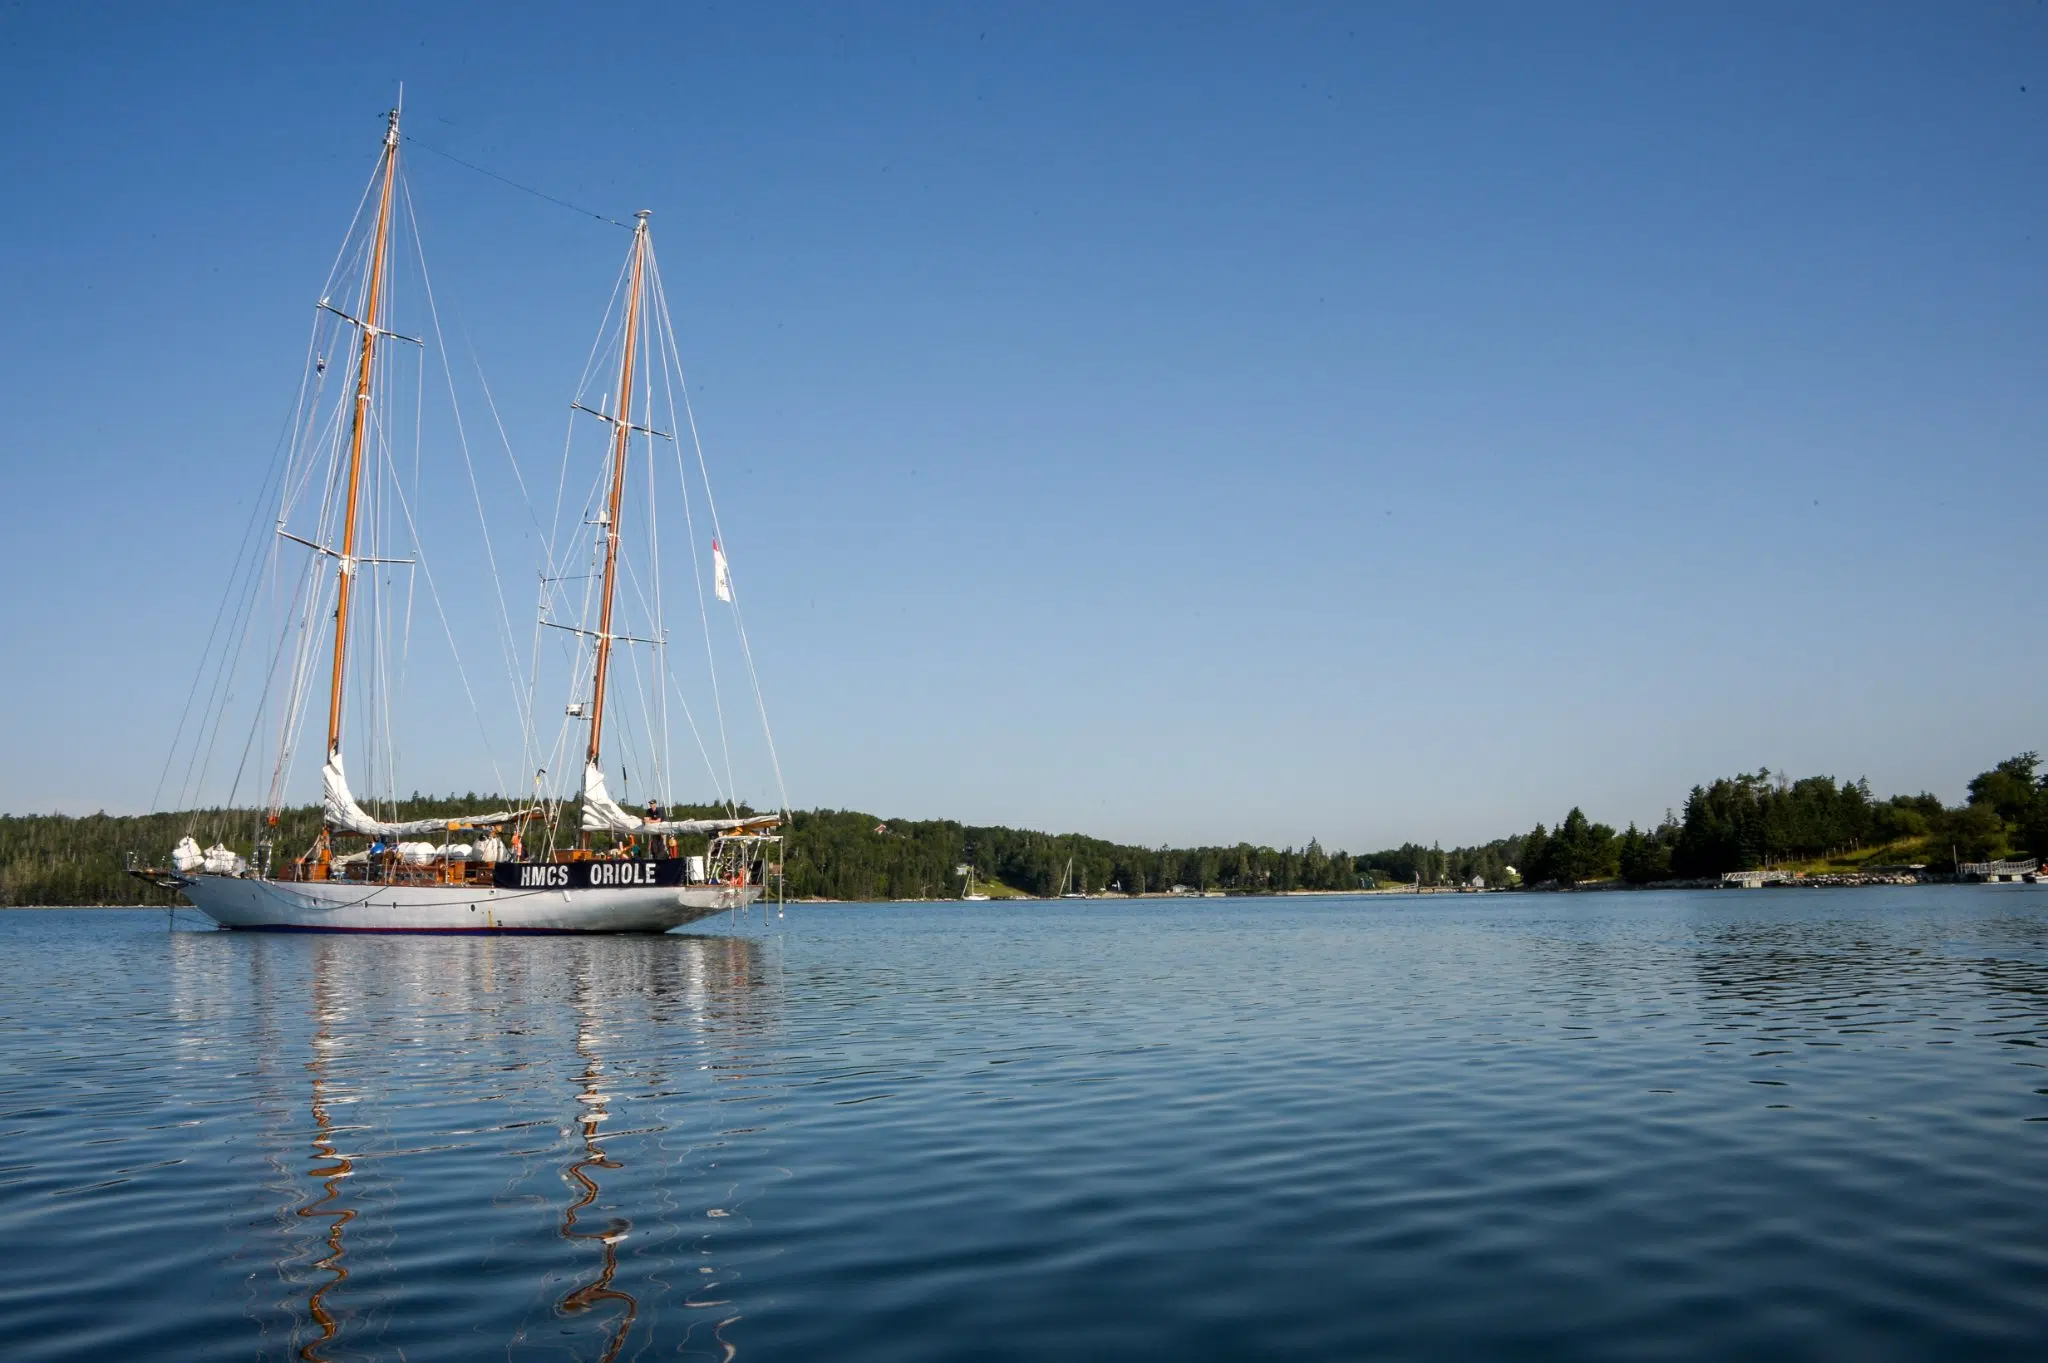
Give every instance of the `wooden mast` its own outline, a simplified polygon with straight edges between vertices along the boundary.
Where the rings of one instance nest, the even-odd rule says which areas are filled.
[[[399,110],[392,110],[389,119],[383,154],[382,181],[365,307],[360,324],[362,334],[358,376],[350,438],[350,455],[343,535],[337,562],[338,590],[333,650],[328,733],[328,756],[339,752],[343,697],[344,673],[353,579],[357,566],[355,552],[358,524],[358,497],[371,393],[389,223],[399,139]]]
[[[617,408],[611,418],[614,427],[613,464],[605,528],[606,542],[594,677],[594,691],[587,752],[587,765],[600,769],[600,750],[612,638],[613,603],[620,534],[619,526],[630,436],[634,428],[630,417],[646,248],[648,209],[637,214],[624,334]]]

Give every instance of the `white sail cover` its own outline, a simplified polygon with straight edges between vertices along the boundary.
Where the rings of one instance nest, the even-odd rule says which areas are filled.
[[[205,856],[194,838],[187,835],[176,844],[172,852],[172,859],[175,869],[182,873],[189,873],[198,869],[204,864]]]
[[[246,874],[248,864],[246,860],[221,843],[217,842],[204,850],[202,868],[207,874],[240,876]]]
[[[605,776],[598,766],[587,762],[581,804],[581,826],[584,831],[623,834],[699,835],[770,827],[780,822],[779,815],[763,815],[726,819],[649,820],[634,814],[618,805],[609,794]]]
[[[362,809],[354,799],[347,782],[340,753],[331,752],[323,768],[323,816],[326,827],[333,831],[372,837],[388,837],[500,825],[517,820],[527,811],[502,811],[485,815],[392,822],[379,821]]]

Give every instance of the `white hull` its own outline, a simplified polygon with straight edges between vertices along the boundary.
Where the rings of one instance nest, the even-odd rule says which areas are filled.
[[[326,882],[283,882],[252,877],[197,875],[181,891],[195,906],[226,928],[349,932],[657,933],[754,902],[761,894],[759,886],[651,886],[551,889],[513,889],[490,887],[379,885]]]

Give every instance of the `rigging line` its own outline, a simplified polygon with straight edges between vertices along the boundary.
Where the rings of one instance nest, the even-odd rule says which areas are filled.
[[[485,752],[500,790],[508,789],[498,764],[481,709],[477,704],[442,599],[423,550],[417,557],[417,565],[428,586],[430,599],[442,624],[457,671],[484,744]],[[410,506],[400,491],[397,499],[413,544],[420,545],[420,539]]]
[[[391,720],[396,713],[396,700],[405,694],[409,670],[411,628],[416,602],[418,575],[407,572],[406,598],[400,635],[397,681],[394,689],[387,675],[385,700],[386,776],[388,781],[390,817],[395,821],[400,787],[398,726]],[[424,355],[418,355],[414,380],[415,402],[414,448],[412,454],[413,501],[420,501],[422,460],[425,371]],[[413,243],[424,281],[425,267],[415,221],[413,225]],[[379,590],[380,598],[396,575],[397,566],[384,566],[384,584]],[[380,521],[389,524],[388,504]],[[393,463],[394,483],[398,471]],[[380,503],[389,501],[380,496]]]
[[[726,739],[721,697],[708,622],[708,604],[705,598],[702,574],[686,477],[678,451],[679,482],[684,509],[693,583],[700,611],[700,622],[718,732],[726,761],[727,778],[721,786],[716,762],[709,755],[708,748],[692,716],[691,723],[715,791],[730,813],[736,812],[736,784],[731,777],[730,746]],[[665,376],[665,389],[671,387]]]
[[[789,803],[779,758],[765,704],[765,698],[753,657],[736,586],[728,571],[728,587],[735,631],[739,639],[745,664],[756,702],[757,710],[784,813],[789,812]]]
[[[641,759],[640,741],[648,742],[643,770],[659,765],[651,752],[651,738],[640,734],[635,727],[636,714],[628,707],[621,705],[612,713],[618,721],[618,748],[617,759],[621,764],[622,777],[628,761]],[[637,717],[644,722],[646,715],[646,689],[641,667],[629,657],[626,671],[634,682],[641,708]],[[627,798],[625,784],[622,778],[621,798]]]
[[[162,795],[181,743],[221,625],[231,602],[236,602],[236,618],[243,622],[243,638],[246,643],[246,622],[255,597],[259,596],[257,571],[267,555],[253,551],[258,542],[258,521],[269,502],[272,485],[279,481],[288,462],[291,439],[307,400],[308,381],[304,375],[313,368],[309,362],[302,372],[302,382],[272,448],[266,478],[251,501],[250,518],[209,632],[149,807],[151,814],[160,811]],[[180,802],[188,802],[190,792],[186,792]]]
[[[680,392],[697,459],[715,542],[722,537],[700,437],[681,364],[679,347],[657,260],[649,259],[649,269],[658,325],[666,341],[664,383],[673,416],[675,396]],[[697,554],[693,515],[690,510],[687,477],[678,445],[677,463],[691,545],[691,561],[700,609],[700,616],[724,762],[729,800],[737,801],[737,786],[732,774],[731,746],[722,706],[722,691],[718,682],[700,565]],[[672,380],[669,365],[673,366]]]
[[[776,779],[783,812],[788,813],[790,808],[782,771],[766,708],[764,695],[753,658],[736,585],[732,584],[728,573],[728,588],[732,597],[731,603],[735,629],[741,642],[742,653],[754,694],[770,760]]]
[[[196,732],[180,791],[180,802],[188,805],[196,803],[199,791],[204,788],[225,719],[227,705],[232,695],[233,676],[240,653],[240,643],[229,653],[224,643],[222,655],[214,659],[214,668],[199,727]],[[238,609],[237,616],[246,628],[246,619]],[[259,509],[252,506],[252,521]],[[229,592],[234,592],[235,586],[231,578]],[[202,660],[201,671],[206,671]]]
[[[545,529],[538,520],[530,493],[523,476],[523,471],[513,450],[491,388],[485,375],[470,332],[457,304],[451,299],[451,306],[480,387],[484,394],[522,500],[529,521],[537,532],[544,534]]]
[[[663,674],[661,632],[657,607],[655,628],[649,634],[656,642],[645,658],[629,652],[627,656],[627,670],[634,682],[635,693],[640,705],[642,722],[648,725],[648,759],[654,791],[666,800],[670,793],[665,787],[667,753],[664,747],[657,747],[653,731],[658,711],[665,726],[665,691],[661,684]],[[647,595],[629,558],[625,561],[628,583],[644,610],[647,606]],[[645,672],[652,670],[657,706],[650,707],[647,700],[648,682]],[[660,571],[657,559],[650,575],[655,585],[657,601],[659,596]],[[621,706],[622,720],[629,724],[632,716]],[[666,745],[667,733],[665,727],[661,730],[659,742]]]
[[[602,354],[608,353],[607,339],[610,320],[620,301],[630,271],[631,253],[615,278],[615,282],[573,393],[573,400],[582,401]],[[551,575],[559,573],[558,554],[564,529],[561,519],[571,452],[574,446],[577,418],[573,409],[567,416],[562,463],[546,556],[547,572]],[[586,504],[583,519],[589,517]]]
[[[673,803],[674,793],[670,768],[671,734],[668,714],[667,689],[662,683],[667,673],[668,659],[662,585],[664,577],[659,537],[656,470],[652,434],[644,436],[647,448],[645,461],[647,488],[646,516],[649,526],[650,560],[652,567],[654,626],[649,635],[659,641],[651,651],[657,712],[654,722],[659,729],[657,786],[664,803]],[[652,413],[651,371],[646,377],[643,410]]]
[[[255,736],[263,727],[264,708],[267,703],[270,683],[274,675],[274,667],[265,671],[257,691],[255,715],[229,785],[225,804],[232,809],[247,770]],[[241,658],[255,632],[254,628],[257,617],[257,606],[262,597],[262,575],[257,566],[252,566],[248,598],[243,611],[240,640],[229,663],[230,676],[239,675]],[[264,559],[273,562],[278,551],[274,538],[268,554]],[[225,715],[220,725],[225,727]]]
[[[419,577],[408,569],[406,573],[406,601],[401,635],[397,690],[387,699],[388,775],[392,816],[396,822],[400,788],[399,758],[404,750],[398,741],[398,726],[389,718],[396,715],[396,701],[406,693],[409,675],[411,629],[415,611]],[[422,500],[422,486],[425,376],[427,371],[424,353],[414,355],[415,420],[412,477],[412,499],[416,504]],[[414,255],[419,264],[423,283],[425,278],[425,262],[416,222],[412,222]],[[386,567],[387,581],[401,569]]]
[[[273,702],[277,663],[282,657],[286,640],[280,631],[275,651],[270,654],[270,665],[260,672],[256,703],[237,769],[235,786],[238,790],[243,774],[249,770],[251,759],[258,754],[257,739],[266,731],[271,706]],[[277,594],[279,546],[273,541],[268,560],[268,570],[263,581],[256,585],[255,600],[260,605],[266,594],[263,587],[269,586],[268,596],[274,600]],[[252,843],[260,844],[263,838],[262,815],[253,807],[250,812],[254,825],[252,832]],[[255,618],[255,610],[252,606],[251,623]]]
[[[255,750],[258,737],[266,728],[265,713],[277,675],[279,666],[285,657],[289,634],[281,629],[275,651],[271,654],[269,666],[263,674],[258,709],[252,723],[237,770],[234,788],[238,790],[242,774]],[[271,568],[270,577],[273,597],[277,591],[277,550],[274,546],[271,553]],[[277,775],[273,772],[272,786],[268,794],[274,794],[277,786]]]
[[[401,134],[402,139],[438,156],[511,187],[600,222],[630,230],[630,225],[523,184],[456,156],[444,150],[423,142],[413,134]]]
[[[228,706],[233,698],[233,686],[243,648],[247,643],[250,615],[244,611],[237,611],[241,621],[240,636],[233,650],[219,660],[206,705],[207,716],[195,736],[195,745],[188,766],[182,799],[187,803],[196,803],[208,780],[214,755],[226,724]],[[252,507],[252,522],[260,507],[260,501]],[[254,593],[249,597],[249,609],[253,610]],[[252,571],[258,559],[251,562]]]
[[[391,599],[395,568],[380,564],[369,570],[367,589],[370,637],[368,656],[369,674],[356,692],[370,770],[366,773],[374,809],[379,779],[396,795],[398,747],[393,701],[402,690],[404,652],[410,634],[401,642],[400,679],[395,688],[392,674],[393,630],[398,614]],[[395,356],[375,370],[379,393],[372,407],[372,467],[385,469],[389,481],[383,484],[372,478],[369,490],[371,505],[364,525],[375,557],[384,557],[397,542],[391,523],[392,490],[402,490],[399,444],[392,423],[386,419],[402,396],[402,370]],[[387,255],[387,272],[382,287],[388,315],[396,316],[400,251],[393,249]],[[416,461],[414,468],[414,499],[418,496]],[[416,395],[423,397],[423,383],[414,383]],[[381,771],[373,765],[380,756],[385,764]],[[383,803],[391,811],[392,800]]]
[[[679,486],[685,517],[693,584],[699,606],[706,661],[722,743],[729,759],[729,744],[724,742],[725,734],[720,693],[717,682],[703,583],[687,477],[678,447],[677,458]],[[666,326],[667,304],[659,288],[659,275],[657,267],[652,273],[656,299],[657,334],[663,346],[662,370],[671,423],[675,414],[675,386],[671,371],[675,349],[672,327]],[[709,755],[707,747],[685,700],[685,712],[704,758],[714,791],[730,811],[736,808],[736,783],[728,781],[727,787],[720,787],[717,766]],[[682,699],[679,681],[676,685],[678,699]]]
[[[327,598],[327,575],[319,571],[319,557],[308,555],[302,564],[298,586],[293,596],[297,638],[293,654],[293,669],[290,694],[279,716],[279,745],[273,776],[269,813],[275,813],[281,807],[292,761],[302,744],[311,684],[319,623]]]
[[[670,741],[667,701],[672,691],[681,706],[714,791],[720,797],[712,803],[732,804],[719,789],[718,770],[673,669],[669,664],[670,651],[661,604],[662,581],[656,509],[656,474],[651,447],[647,458],[649,491],[648,510],[653,571],[655,628],[650,633],[656,641],[654,669],[660,717],[662,762],[666,762]],[[631,558],[623,560],[629,587],[644,609],[649,603]],[[673,782],[672,762],[659,770],[663,782]],[[585,580],[586,613],[589,594],[596,589],[594,575]],[[664,786],[667,802],[673,802],[674,789]],[[647,443],[652,447],[652,436],[647,436]],[[651,404],[651,391],[646,400]]]
[[[284,483],[277,496],[278,523],[282,526],[306,499],[315,473],[320,463],[320,451],[339,438],[340,409],[338,405],[330,417],[323,419],[325,383],[323,375],[317,385],[303,423],[294,433]],[[320,345],[321,328],[316,325],[314,345]],[[314,537],[324,537],[324,532],[315,529]],[[326,514],[323,500],[321,515]]]
[[[577,415],[571,411],[566,422],[558,482],[545,545],[544,568],[530,654],[528,706],[532,712],[548,631],[542,621],[561,600],[563,556],[580,537],[564,520],[568,474],[576,441]],[[583,397],[602,354],[608,353],[607,340],[611,318],[617,311],[629,277],[632,257],[629,253],[619,270],[572,395],[577,401]],[[590,651],[574,647],[565,637],[557,641],[568,667],[571,699],[586,695],[595,661]],[[565,780],[572,720],[566,713],[557,726],[552,746],[548,752],[548,768],[558,772],[557,781]],[[566,795],[550,803],[548,844],[551,851],[559,832],[560,814],[571,798]],[[590,624],[590,599],[595,579],[593,573],[585,573],[579,622]],[[578,513],[576,525],[586,524],[601,478]],[[590,537],[590,552],[594,568],[598,545],[596,537]]]
[[[382,170],[381,155],[371,171],[355,211],[343,236],[323,287],[323,297],[331,295],[335,282],[342,274],[344,260],[348,255],[350,243],[356,239],[356,232],[363,222],[377,186]],[[359,255],[366,242],[358,244]]]
[[[272,590],[279,630],[279,659],[289,650],[290,667],[277,719],[277,734],[267,811],[274,814],[280,809],[292,755],[297,747],[297,722],[304,699],[304,680],[308,665],[306,646],[307,623],[313,612],[308,599],[317,594],[311,577],[318,557],[306,554],[298,560],[297,576],[287,595],[281,551],[273,551]]]
[[[550,580],[560,575],[565,531],[562,519],[568,473],[575,441],[577,414],[572,410],[567,416],[557,491],[545,548],[541,604],[543,614],[555,595]],[[606,338],[609,321],[625,285],[631,254],[625,265],[621,267],[574,391],[574,399],[581,400]],[[543,636],[547,634],[537,614],[531,658],[530,690],[537,690]],[[586,590],[584,623],[587,623],[588,596]],[[587,518],[587,505],[579,521]],[[561,729],[566,736],[566,719]]]
[[[356,682],[345,691],[345,704],[352,716],[341,732],[357,735],[362,755],[356,778],[367,792],[376,789],[379,755],[375,742],[382,736],[376,726],[378,669],[385,642],[382,625],[387,609],[383,592],[376,590],[379,568],[358,562],[350,591],[360,605],[351,619],[350,646],[346,656]],[[371,557],[382,556],[384,540],[378,529],[387,510],[380,470],[391,479],[397,476],[391,459],[386,427],[380,416],[391,398],[393,362],[374,367],[371,398],[364,408],[365,445],[364,464],[365,474],[357,503],[361,538]],[[379,288],[389,288],[389,275]]]
[[[242,599],[236,609],[237,624],[231,628],[241,633],[233,657],[225,660],[231,677],[236,670],[261,593],[261,568],[268,556],[259,550],[258,519],[289,475],[301,412],[307,411],[309,378],[313,371],[312,356],[318,328],[314,338],[309,338],[307,358],[302,369],[302,380],[286,425],[273,449],[268,472],[252,500],[249,525],[221,606],[222,613],[239,593]],[[188,696],[151,808],[158,808],[199,685],[205,674],[205,658],[211,655],[215,631],[211,628],[200,666],[195,671],[193,694]],[[194,733],[194,758],[209,723],[217,730],[226,721],[224,712],[213,713],[210,721],[202,711],[199,730]],[[189,806],[197,802],[189,783],[192,769],[188,762],[186,787],[180,791],[180,803]],[[218,679],[207,703],[210,710],[218,684]],[[317,407],[319,389],[315,388],[312,400]],[[222,615],[217,611],[215,629]]]
[[[499,614],[500,638],[509,682],[516,706],[521,705],[518,659],[507,604],[485,508],[456,393],[442,325],[426,262],[416,212],[408,184],[404,186],[403,202],[412,233],[423,286],[450,399],[451,412],[478,516]],[[516,712],[521,728],[521,764],[530,757],[534,746],[532,714],[523,706]],[[522,499],[525,495],[523,480],[520,484]]]
[[[664,673],[670,690],[674,692],[702,757],[716,795],[717,772],[686,696],[682,693],[680,682],[672,669],[665,668]],[[712,803],[729,803],[721,799]]]
[[[637,602],[643,615],[652,621],[647,637],[655,641],[646,658],[629,651],[628,664],[643,711],[642,720],[652,728],[656,723],[656,712],[666,693],[659,683],[664,625],[660,607],[661,565],[659,553],[658,520],[653,499],[653,435],[646,435],[650,498],[644,511],[648,524],[648,545],[647,582],[643,583],[638,563],[630,553],[621,553],[619,562],[631,602]],[[667,735],[665,723],[661,726],[660,747],[652,736],[648,738],[652,776],[657,794],[668,794],[664,785]],[[649,709],[646,697],[646,680],[640,670],[649,660],[657,670],[656,683],[657,707]],[[622,521],[630,508],[621,506]],[[631,626],[621,626],[619,632],[625,633]]]
[[[557,634],[556,641],[560,656],[567,665],[569,684],[568,696],[579,705],[586,703],[594,677],[594,650],[585,648],[568,636]],[[594,571],[600,548],[599,537],[591,536],[588,541],[591,571],[578,575],[573,580],[581,582],[583,595],[576,609],[576,620],[583,625],[592,624],[591,597],[596,579]],[[566,601],[559,592],[560,579],[543,583],[543,600],[551,610],[559,606],[566,609]],[[558,731],[555,760],[567,761],[561,745],[568,741],[571,715],[566,711]],[[537,618],[535,628],[536,677],[541,644],[539,637],[551,634],[541,618]],[[592,498],[586,498],[582,511],[586,520]]]

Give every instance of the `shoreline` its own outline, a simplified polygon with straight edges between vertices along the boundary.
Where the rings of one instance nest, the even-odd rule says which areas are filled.
[[[2048,885],[2045,881],[1986,882],[1949,875],[1867,875],[1852,873],[1802,875],[1753,885],[1715,880],[1662,881],[1638,885],[1620,881],[1587,882],[1569,886],[1505,887],[1403,886],[1350,890],[1290,890],[1259,893],[1185,894],[1154,892],[1048,898],[1026,895],[994,897],[985,901],[966,901],[955,898],[850,899],[808,898],[785,900],[789,906],[820,907],[878,904],[987,905],[1137,902],[1198,902],[1263,899],[1472,896],[1510,894],[1579,894],[1621,892],[1713,890],[1791,890],[1885,886],[1976,885],[2003,889],[2018,884]],[[0,911],[73,910],[118,910],[202,913],[190,904],[165,905],[106,903],[0,905]]]

